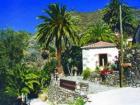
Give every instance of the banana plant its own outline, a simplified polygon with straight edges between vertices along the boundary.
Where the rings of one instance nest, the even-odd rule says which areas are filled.
[[[30,93],[30,91],[34,90],[34,86],[35,84],[38,85],[40,84],[38,80],[39,78],[40,77],[33,72],[33,71],[28,68],[23,64],[18,64],[20,65],[16,65],[16,67],[15,67],[11,70],[9,70],[9,73],[7,79],[8,79],[7,83],[6,92],[13,94],[17,96],[20,96],[22,93],[26,95]]]

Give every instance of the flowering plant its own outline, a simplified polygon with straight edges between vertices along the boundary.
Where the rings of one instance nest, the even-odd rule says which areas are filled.
[[[100,74],[103,75],[112,74],[112,71],[108,69],[104,69],[100,71]]]

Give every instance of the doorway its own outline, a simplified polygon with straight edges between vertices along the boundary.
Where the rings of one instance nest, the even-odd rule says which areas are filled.
[[[99,54],[99,64],[100,66],[104,66],[107,65],[108,61],[107,56],[107,54]]]

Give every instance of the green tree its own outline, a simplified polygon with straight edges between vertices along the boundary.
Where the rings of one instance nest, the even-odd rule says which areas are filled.
[[[114,42],[114,35],[108,25],[102,22],[97,22],[97,23],[88,27],[87,30],[82,36],[80,41],[81,45],[84,45],[90,43],[94,43],[100,41]]]
[[[79,76],[82,72],[82,49],[80,47],[76,46],[73,46],[65,50],[62,54],[62,59],[61,57],[62,61],[62,64],[64,68],[65,74],[70,75],[71,75],[73,71],[74,74],[74,71],[72,70],[74,66],[75,67],[77,68],[77,71],[76,71]]]
[[[70,13],[66,11],[66,7],[65,6],[61,6],[57,4],[51,4],[48,6],[48,10],[45,10],[46,16],[39,16],[40,19],[43,19],[43,23],[42,23],[39,25],[38,26],[37,38],[38,40],[41,44],[45,44],[46,47],[51,43],[55,42],[56,52],[57,52],[56,56],[57,60],[57,69],[59,73],[63,73],[63,70],[61,64],[61,58],[62,46],[67,45],[68,42],[74,42],[76,43],[77,36],[76,34],[76,30],[77,28],[73,18]]]
[[[16,88],[12,89],[14,90],[13,95],[11,92],[5,91],[10,85],[9,84],[11,80],[11,79],[15,78],[14,79],[19,76],[18,72],[16,77],[16,75],[13,76],[13,78],[9,78],[10,74],[15,71],[13,71],[16,65],[17,64],[21,63],[24,57],[24,50],[26,49],[27,41],[28,43],[29,33],[21,31],[16,32],[16,31],[9,29],[2,30],[4,29],[0,30],[0,105],[4,105],[3,104],[7,105],[11,105],[13,102],[15,98],[16,100],[16,95],[14,94],[18,94],[16,92]],[[17,83],[13,82],[10,84],[14,85]]]
[[[10,69],[15,66],[15,64],[22,62],[23,57],[24,55],[23,53],[26,48],[26,44],[29,37],[29,34],[25,32],[14,32],[16,31],[9,29],[5,29],[7,30],[0,30],[0,50],[1,48],[0,53],[0,62],[1,60],[0,67],[0,89],[3,89],[5,86],[6,78],[8,70],[7,72],[7,70]]]
[[[2,49],[2,51],[0,51],[0,58],[4,60],[6,60],[5,63],[6,67],[7,65],[9,69],[10,68],[12,67],[17,63],[21,62],[24,55],[24,53],[23,53],[26,48],[28,37],[29,39],[29,33],[23,32],[16,32],[10,29],[5,29],[7,30],[0,30],[0,47],[1,47],[0,49]]]
[[[122,19],[123,29],[125,33],[125,34],[130,35],[134,32],[134,28],[133,24],[135,20],[134,19],[132,12],[132,8],[131,8],[126,4],[123,3],[122,0],[110,0],[110,1],[109,5],[105,8],[105,13],[103,17],[103,20],[109,25],[113,32],[118,31],[118,32],[120,31],[120,27],[119,14],[120,13],[119,10],[119,6],[122,5]]]

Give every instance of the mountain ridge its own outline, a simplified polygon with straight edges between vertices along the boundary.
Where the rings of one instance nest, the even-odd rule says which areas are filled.
[[[102,21],[102,18],[104,14],[104,10],[97,10],[99,11],[87,12],[75,12],[77,11],[73,12],[73,14],[71,15],[76,16],[79,18],[79,25],[80,27],[83,31],[86,30],[86,29],[88,26],[98,22],[98,21]],[[134,17],[135,17],[139,25],[140,23],[140,9],[134,9],[132,12]]]

